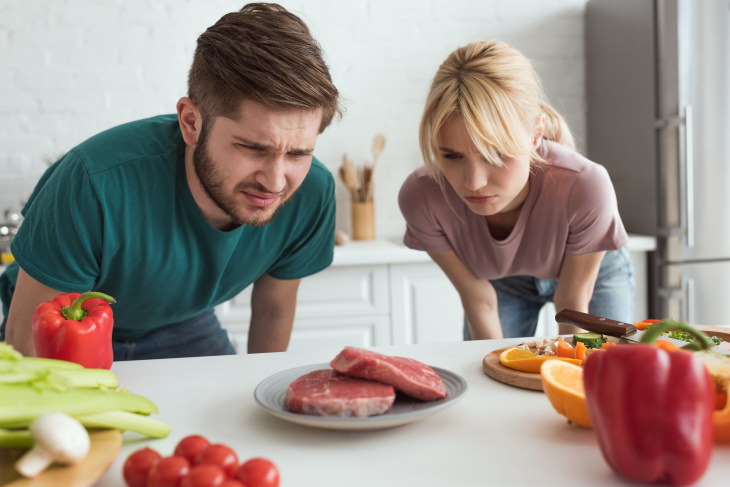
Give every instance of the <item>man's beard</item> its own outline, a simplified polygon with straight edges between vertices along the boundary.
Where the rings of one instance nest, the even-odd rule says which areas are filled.
[[[266,207],[254,207],[249,212],[255,215],[247,215],[244,208],[232,195],[227,193],[225,189],[226,176],[220,173],[215,162],[210,156],[207,149],[208,132],[203,128],[193,154],[193,163],[196,174],[203,189],[216,206],[232,219],[233,225],[263,226],[269,223],[278,213],[285,204],[290,201],[293,194],[288,197],[282,202],[267,216],[267,211],[272,211]],[[271,193],[268,189],[258,183],[238,184],[233,190],[235,194],[244,189],[250,189],[259,193]],[[262,213],[257,217],[255,213]]]

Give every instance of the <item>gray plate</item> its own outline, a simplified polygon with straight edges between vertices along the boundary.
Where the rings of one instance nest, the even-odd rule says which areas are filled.
[[[311,371],[331,368],[328,362],[303,366],[285,370],[272,375],[262,381],[255,389],[254,396],[258,404],[271,414],[282,419],[299,424],[320,428],[346,430],[360,430],[388,428],[403,425],[426,417],[452,405],[462,398],[467,389],[467,383],[461,376],[450,371],[435,367],[431,367],[442,379],[446,387],[448,394],[446,398],[433,401],[421,401],[398,393],[391,411],[385,414],[363,418],[348,418],[316,416],[294,413],[285,409],[285,399],[287,388],[294,380]]]

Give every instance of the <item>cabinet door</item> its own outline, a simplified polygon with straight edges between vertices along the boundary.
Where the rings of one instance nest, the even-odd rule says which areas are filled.
[[[319,273],[302,279],[297,297],[297,307],[289,350],[323,348],[335,348],[347,345],[358,346],[387,345],[391,344],[388,271],[386,265],[370,265],[366,266],[341,266],[327,268]],[[250,303],[251,291],[250,287],[234,298],[216,307],[216,313],[222,325],[228,332],[238,352],[245,354],[251,309]]]
[[[463,340],[463,329],[464,315],[459,296],[449,280],[434,262],[390,265],[390,272],[392,292],[392,322],[393,344],[450,342]]]
[[[390,318],[386,315],[363,315],[361,316],[337,317],[310,319],[295,319],[294,325],[288,351],[323,349],[337,349],[346,346],[367,347],[381,345],[386,345],[390,343]],[[238,353],[246,353],[248,327],[247,323],[240,325],[230,325],[226,327],[232,342]]]
[[[328,268],[316,274],[303,278],[299,288],[297,298],[296,319],[344,316],[359,316],[365,314],[389,314],[389,291],[387,269],[387,265],[373,265],[371,266],[341,266]],[[223,326],[238,326],[244,322],[247,327],[251,314],[250,302],[252,285],[234,298],[216,307],[216,313]]]

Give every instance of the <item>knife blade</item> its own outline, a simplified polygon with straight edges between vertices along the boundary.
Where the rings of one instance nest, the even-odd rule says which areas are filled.
[[[574,325],[589,331],[619,338],[629,342],[640,342],[646,331],[636,329],[634,325],[569,309],[563,309],[555,315],[556,322],[565,324]],[[660,339],[668,341],[680,348],[685,348],[691,345],[689,342],[665,336]],[[709,350],[727,356],[729,352],[713,347]]]

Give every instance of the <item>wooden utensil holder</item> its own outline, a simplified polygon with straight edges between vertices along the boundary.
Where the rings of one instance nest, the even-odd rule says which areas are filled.
[[[374,202],[373,200],[365,202],[352,201],[352,236],[353,240],[367,241],[368,240],[375,240],[375,221]]]

